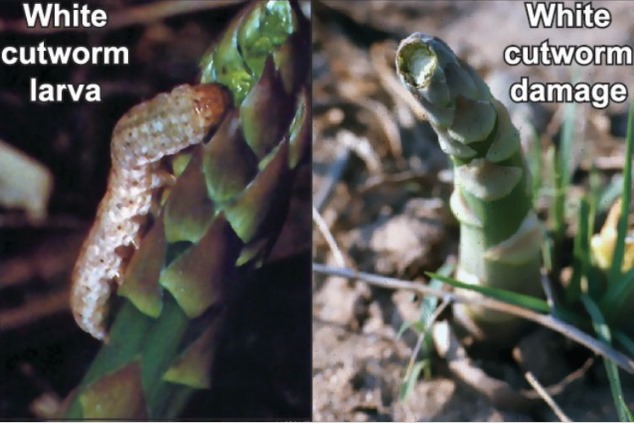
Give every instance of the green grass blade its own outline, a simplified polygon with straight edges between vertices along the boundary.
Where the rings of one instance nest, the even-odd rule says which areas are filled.
[[[533,127],[531,127],[532,142],[529,147],[529,149],[526,154],[529,170],[531,171],[533,195],[533,204],[535,205],[539,198],[541,193],[541,189],[543,185],[543,155],[541,142],[537,130]]]
[[[399,395],[400,400],[406,399],[413,391],[421,372],[425,367],[428,362],[427,360],[423,360],[418,362],[413,365],[412,369],[405,378],[400,388]]]
[[[632,185],[632,173],[633,137],[632,130],[634,119],[634,102],[632,102],[629,109],[626,139],[626,149],[622,192],[621,197],[622,202],[620,218],[617,227],[617,237],[616,244],[613,255],[612,263],[609,275],[609,283],[612,284],[621,276],[621,270],[623,262],[625,250],[625,241],[628,225],[628,216],[631,199]]]
[[[574,237],[573,262],[573,271],[572,276],[566,290],[566,300],[569,305],[576,300],[581,293],[581,281],[583,277],[587,277],[588,271],[591,263],[590,256],[590,231],[589,229],[591,216],[590,203],[587,198],[583,198],[580,202],[578,220],[578,230]]]
[[[576,103],[570,103],[565,106],[564,120],[562,128],[562,132],[557,160],[558,173],[560,185],[560,189],[566,190],[569,187],[573,172],[570,168],[570,164],[572,155],[572,146],[574,142],[575,131],[574,133],[576,114]]]
[[[611,391],[615,404],[620,422],[634,422],[634,418],[625,401],[619,375],[618,368],[614,363],[604,358],[604,365],[609,379]]]
[[[597,204],[597,213],[603,214],[608,211],[608,210],[619,197],[621,196],[624,183],[623,176],[617,174],[606,186],[606,187],[599,192]]]
[[[434,319],[433,317],[438,306],[439,299],[435,297],[425,297],[421,305],[419,320],[421,327],[418,333],[423,333],[431,329]],[[421,346],[420,351],[423,357],[427,357],[433,353],[433,343],[431,334],[427,333]],[[454,272],[456,266],[455,261],[450,259],[450,260],[446,262],[437,270],[437,274],[448,276]],[[434,289],[441,289],[443,285],[443,281],[432,279],[428,286]],[[427,369],[431,368],[431,362],[427,367]],[[413,356],[418,358],[418,355]]]
[[[553,260],[554,242],[552,236],[546,235],[542,244],[541,249],[542,257],[543,261],[543,265],[547,272],[550,273],[553,271]]]
[[[601,301],[600,305],[604,311],[608,310],[613,311],[618,306],[620,301],[625,301],[628,297],[630,293],[634,291],[634,270],[630,270],[618,278],[615,283],[610,282],[607,293]]]
[[[589,190],[586,197],[589,203],[588,233],[588,240],[587,244],[590,249],[591,247],[591,242],[597,221],[597,217],[600,211],[600,202],[601,186],[602,186],[600,174],[595,165],[593,164],[589,173]]]
[[[438,304],[438,297],[425,297],[421,306],[419,321],[428,328],[428,323]],[[436,274],[445,277],[451,275],[455,268],[455,263],[450,261],[445,263],[437,270]],[[443,281],[432,277],[432,279],[428,286],[434,289],[442,289]]]
[[[572,172],[570,169],[570,162],[574,137],[574,133],[576,109],[576,103],[570,103],[565,106],[564,117],[559,147],[556,154],[554,179],[555,183],[555,199],[553,205],[554,234],[556,246],[562,241],[565,235],[566,223],[566,197],[571,180]]]
[[[620,422],[634,422],[634,418],[629,410],[625,401],[619,375],[618,368],[614,363],[606,358],[603,358],[606,371],[609,381],[612,395]],[[607,344],[611,344],[611,332],[597,304],[591,298],[586,295],[581,295],[581,301],[592,320],[595,331],[600,340]]]
[[[417,330],[418,326],[415,326],[415,322],[405,321],[401,326],[398,331],[396,335],[396,340],[400,339],[405,332],[410,329],[412,329]]]
[[[618,330],[617,331],[613,331],[613,336],[615,340],[616,341],[624,347],[630,354],[634,355],[634,340],[624,333]]]
[[[398,338],[406,329],[411,329],[418,334],[426,334],[420,346],[414,349],[414,353],[411,357],[415,360],[422,353],[424,359],[412,365],[412,368],[405,375],[400,389],[399,396],[401,400],[406,399],[411,393],[422,370],[425,369],[427,373],[431,367],[431,359],[427,358],[433,352],[433,344],[431,334],[427,333],[431,329],[434,314],[437,308],[439,300],[437,297],[428,296],[424,298],[421,304],[419,320],[416,322],[405,322],[401,327],[397,336]],[[452,274],[455,268],[455,261],[449,260],[438,269],[437,273],[443,275],[448,275]],[[434,289],[441,289],[443,284],[441,280],[432,278],[428,286]]]
[[[533,297],[506,290],[493,288],[477,285],[464,283],[451,278],[427,271],[425,274],[432,278],[443,282],[458,288],[474,291],[486,296],[521,307],[531,310],[543,313],[550,313],[550,307],[546,301]]]

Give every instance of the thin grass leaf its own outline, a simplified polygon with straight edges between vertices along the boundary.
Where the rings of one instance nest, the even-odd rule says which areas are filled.
[[[594,164],[591,167],[589,174],[589,192],[587,196],[589,201],[590,209],[590,213],[589,230],[593,233],[600,207],[601,187],[602,186],[600,174],[598,170]]]
[[[411,357],[414,360],[419,357],[419,353],[423,355],[424,360],[415,364],[406,374],[403,380],[403,385],[401,389],[401,399],[405,399],[413,387],[423,367],[417,367],[421,362],[427,362],[424,367],[427,376],[429,376],[431,369],[431,361],[428,357],[433,351],[433,343],[430,334],[425,333],[431,328],[438,302],[438,298],[429,296],[424,298],[421,304],[420,314],[418,322],[405,322],[401,327],[397,335],[398,338],[407,329],[411,329],[419,335],[417,344]],[[439,268],[438,273],[447,275],[451,274],[455,268],[455,262],[450,260],[444,264]],[[442,280],[432,279],[428,285],[434,289],[440,289],[443,284]],[[426,334],[422,338],[421,334]],[[416,376],[412,377],[413,373]]]
[[[600,193],[598,197],[597,206],[597,214],[604,214],[614,203],[617,199],[621,196],[624,183],[623,176],[619,175],[613,178]]]
[[[405,400],[409,396],[410,396],[414,389],[421,372],[425,367],[428,363],[427,359],[414,364],[410,372],[406,375],[402,384],[399,391],[399,400]]]
[[[625,241],[628,225],[628,216],[631,199],[632,185],[632,165],[633,145],[634,145],[632,129],[634,120],[634,102],[632,102],[629,109],[627,130],[626,137],[626,148],[623,183],[621,198],[621,213],[617,228],[617,238],[613,256],[611,268],[609,274],[609,284],[615,283],[620,276],[625,252]]]
[[[613,336],[615,340],[616,341],[624,347],[630,354],[634,355],[634,340],[632,340],[629,336],[622,332],[618,330],[614,331],[613,332]]]
[[[576,107],[576,103],[570,103],[565,105],[564,117],[559,147],[555,155],[556,159],[554,166],[555,195],[555,199],[553,205],[552,217],[554,221],[554,235],[556,244],[559,244],[563,239],[565,235],[566,221],[565,214],[566,208],[566,197],[571,180],[572,172],[570,169],[570,164],[574,134]],[[575,77],[574,81],[578,80]]]
[[[580,298],[581,301],[592,320],[593,327],[599,338],[607,344],[611,344],[611,332],[609,327],[607,324],[599,307],[589,296],[584,294]]]
[[[542,258],[544,267],[548,273],[551,273],[553,269],[553,257],[554,243],[552,237],[547,235],[545,237],[541,247]]]
[[[555,145],[550,145],[546,148],[543,160],[544,162],[543,168],[544,176],[542,180],[542,185],[541,192],[546,196],[552,199],[555,195],[555,191],[556,183],[555,185],[556,167],[557,151]],[[552,209],[552,203],[550,207]]]
[[[416,381],[420,375],[421,370],[424,369],[427,377],[431,372],[431,359],[428,358],[433,351],[433,343],[431,337],[427,332],[431,328],[434,318],[439,299],[436,297],[429,296],[424,298],[421,304],[420,311],[419,321],[415,322],[404,322],[397,334],[397,339],[401,337],[406,330],[410,329],[419,335],[417,344],[411,357],[411,360],[415,360],[422,354],[423,360],[414,364],[406,373],[403,379],[400,392],[400,399],[406,399],[414,386]],[[455,261],[449,260],[442,265],[438,270],[438,274],[448,275],[452,274],[455,268]],[[441,289],[443,282],[433,278],[428,285],[434,289]],[[421,334],[426,334],[422,338]]]
[[[426,328],[429,319],[433,314],[438,304],[438,298],[434,297],[425,297],[422,302],[419,320]],[[450,276],[453,272],[455,268],[455,262],[449,261],[441,266],[437,271],[436,274],[446,277]],[[428,286],[433,289],[441,289],[444,282],[433,277]]]
[[[531,172],[533,193],[533,205],[539,199],[541,192],[542,185],[543,155],[541,142],[537,131],[535,127],[531,127],[532,142],[529,147],[526,154],[528,166]]]
[[[600,174],[595,165],[593,164],[589,173],[589,191],[586,196],[589,204],[588,223],[588,234],[586,244],[588,248],[589,264],[585,270],[587,281],[589,294],[593,297],[602,291],[601,286],[601,277],[602,273],[593,266],[591,245],[593,234],[597,221],[597,217],[600,210],[599,202],[600,198],[602,184]]]
[[[615,283],[610,282],[606,294],[599,304],[604,312],[613,311],[619,304],[619,302],[624,301],[628,298],[629,294],[634,291],[634,270],[630,270],[618,278]]]
[[[600,174],[595,165],[593,164],[589,173],[589,190],[585,197],[588,202],[587,229],[588,233],[583,243],[587,248],[587,256],[588,254],[587,264],[584,269],[584,274],[587,281],[587,293],[594,298],[602,298],[598,295],[605,290],[603,287],[604,275],[602,271],[594,266],[592,255],[592,240],[599,213],[602,212],[601,206],[602,184]]]
[[[590,263],[590,242],[589,237],[590,203],[586,197],[581,199],[578,213],[578,230],[574,237],[573,254],[573,271],[570,282],[566,288],[566,300],[569,304],[576,300],[581,293],[581,285],[582,277],[586,277]]]
[[[606,371],[609,381],[612,395],[620,422],[634,422],[634,418],[629,410],[625,401],[619,375],[618,368],[613,362],[605,358],[603,358]],[[600,340],[607,344],[611,344],[611,332],[597,304],[587,295],[582,295],[580,299],[592,320],[595,331]]]
[[[619,375],[618,368],[614,363],[604,358],[604,362],[610,385],[611,391],[617,410],[618,417],[620,422],[634,422],[634,418],[625,401]]]
[[[396,335],[397,340],[401,338],[404,333],[408,330],[413,329],[414,325],[415,322],[405,321],[401,326],[398,331]]]
[[[425,274],[432,278],[436,279],[455,287],[468,290],[474,291],[486,296],[491,297],[504,302],[510,303],[523,308],[543,313],[550,313],[550,308],[546,301],[533,297],[506,290],[493,288],[477,285],[464,283],[457,280],[430,272],[426,272]]]
[[[570,165],[572,157],[572,147],[574,142],[575,132],[575,123],[577,106],[576,103],[568,103],[565,107],[565,111],[559,150],[559,164],[561,175],[561,182],[563,190],[567,190],[570,184],[573,172],[570,168]],[[576,76],[573,81],[579,81]]]

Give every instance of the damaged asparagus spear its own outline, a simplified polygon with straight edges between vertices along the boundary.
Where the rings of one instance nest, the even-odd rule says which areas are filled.
[[[450,156],[453,165],[455,187],[450,200],[451,210],[460,223],[459,261],[456,278],[462,282],[517,292],[533,296],[541,295],[540,276],[540,248],[543,238],[542,227],[532,208],[530,173],[521,149],[519,133],[512,123],[504,105],[492,96],[486,83],[441,40],[421,33],[414,33],[400,43],[396,56],[397,72],[403,83],[422,105],[433,128],[437,134],[441,149]],[[478,339],[494,342],[504,345],[513,340],[523,325],[522,321],[509,315],[457,304],[454,309],[454,315],[463,326]]]

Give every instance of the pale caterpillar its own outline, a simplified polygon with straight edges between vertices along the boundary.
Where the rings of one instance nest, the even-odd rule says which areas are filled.
[[[213,84],[195,86],[183,85],[177,87],[169,93],[163,93],[130,109],[117,123],[113,131],[111,142],[111,152],[112,164],[106,192],[98,207],[96,219],[81,250],[72,275],[71,306],[76,321],[81,328],[96,338],[102,340],[106,338],[105,323],[108,299],[114,285],[122,276],[125,259],[126,248],[138,246],[139,235],[152,203],[153,192],[166,184],[169,176],[161,167],[161,158],[175,154],[192,145],[201,143],[212,128],[220,123],[230,104],[229,96],[221,86]]]

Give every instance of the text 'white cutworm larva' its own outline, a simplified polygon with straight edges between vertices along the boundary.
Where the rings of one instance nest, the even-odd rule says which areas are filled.
[[[96,219],[81,250],[72,275],[71,306],[76,321],[81,328],[101,341],[106,338],[105,324],[108,300],[113,287],[123,274],[125,248],[137,246],[142,227],[151,205],[153,192],[165,184],[165,173],[161,174],[160,159],[175,154],[192,145],[201,143],[211,128],[219,124],[230,104],[229,96],[223,87],[213,84],[195,86],[181,85],[170,92],[161,94],[132,108],[117,123],[112,134],[111,147],[112,164],[106,192],[98,207]]]

